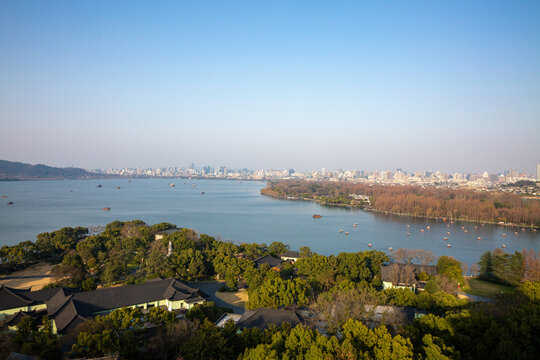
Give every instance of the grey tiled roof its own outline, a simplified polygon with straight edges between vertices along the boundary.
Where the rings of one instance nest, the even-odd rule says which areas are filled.
[[[196,294],[198,289],[190,287],[174,279],[156,279],[142,284],[105,288],[92,291],[82,292],[71,294],[64,296],[57,294],[50,302],[52,311],[56,314],[54,318],[59,333],[65,332],[68,327],[74,321],[83,321],[87,318],[93,317],[96,313],[105,312],[119,308],[167,299],[172,301],[183,300],[189,303],[199,302],[204,300]]]
[[[15,289],[10,288],[0,284],[0,310],[3,310],[15,308],[27,306],[33,303],[33,300],[29,299],[24,296],[24,291],[19,291]]]
[[[259,267],[263,264],[267,264],[271,267],[278,267],[281,265],[282,261],[281,259],[273,257],[270,255],[266,255],[264,256],[259,258],[255,260],[254,261],[257,267]]]
[[[110,311],[119,308],[152,302],[160,300],[167,300],[174,301],[183,300],[187,303],[195,303],[205,301],[197,293],[199,289],[191,287],[174,279],[155,279],[142,284],[105,288],[92,291],[77,292],[64,288],[55,288],[35,291],[11,289],[2,285],[0,287],[0,310],[8,309],[46,303],[47,307],[47,314],[54,318],[58,333],[64,333],[75,327],[78,323],[83,322],[97,313]]]
[[[57,291],[55,295],[49,299],[46,303],[47,307],[47,311],[50,316],[54,316],[64,305],[73,296],[69,290],[63,288],[59,288],[61,289],[56,289]]]
[[[270,324],[280,325],[285,322],[287,322],[293,326],[297,325],[301,322],[298,316],[294,310],[260,308],[255,310],[246,311],[238,321],[236,326],[239,328],[249,328],[256,327],[262,329],[266,328]]]
[[[45,310],[33,310],[31,311],[26,312],[24,311],[20,311],[11,315],[6,316],[5,321],[4,319],[4,324],[8,326],[15,326],[21,321],[23,317],[28,316],[29,316],[33,319],[33,323],[36,325],[40,325],[42,321],[43,316],[47,314]]]
[[[30,291],[30,288],[26,289],[16,289],[8,287],[2,284],[0,287],[0,310],[10,309],[32,305],[36,305],[44,303],[50,299],[60,289],[56,288],[52,288],[35,291]]]

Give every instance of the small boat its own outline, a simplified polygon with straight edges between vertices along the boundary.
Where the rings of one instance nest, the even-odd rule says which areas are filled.
[[[478,229],[478,226],[475,226],[475,229]]]
[[[193,187],[196,187],[196,184],[193,184]]]
[[[468,229],[467,231],[465,228],[464,233],[468,233]]]
[[[343,230],[341,229],[338,231],[341,233],[343,233]]]
[[[426,230],[430,230],[431,229],[429,225],[426,227]]]
[[[451,244],[447,244],[447,248],[451,248]]]
[[[368,247],[371,248],[372,246],[371,242],[370,244],[369,242]]]
[[[446,233],[448,236],[452,234],[449,232]]]
[[[70,192],[73,192],[73,190],[70,190]]]
[[[481,237],[477,237],[477,240],[482,240],[482,238]]]
[[[448,237],[444,237],[444,240],[447,241],[448,239]]]
[[[201,194],[205,194],[205,192],[201,192]]]
[[[109,211],[112,209],[109,207],[105,207],[104,206],[103,211]]]
[[[100,184],[98,184],[97,187],[100,188],[103,186]]]
[[[133,181],[129,180],[127,181],[130,183]]]
[[[526,229],[522,228],[522,232],[526,231],[524,230]]]
[[[11,205],[15,203],[12,201],[11,201],[7,203],[7,205]]]
[[[449,228],[451,226],[447,224],[446,227]]]
[[[506,246],[505,244],[502,244],[502,247],[503,249],[507,247]]]
[[[356,228],[358,224],[356,222],[355,224],[354,222],[353,227]]]
[[[393,249],[394,248],[390,247],[389,246],[388,251],[393,251]]]
[[[502,237],[506,237],[506,234],[504,233],[503,232]]]
[[[424,229],[419,230],[422,232],[424,232]]]
[[[313,218],[322,218],[322,215],[316,214],[312,215]]]
[[[518,232],[514,232],[514,235],[518,235]]]
[[[119,189],[122,187],[118,186],[115,188]]]
[[[463,225],[461,228],[463,231],[465,229]]]
[[[345,235],[349,235],[349,233],[347,232],[345,232]]]
[[[408,236],[410,236],[410,233],[408,232],[405,234]]]
[[[406,225],[407,228],[410,228],[410,225]]]
[[[7,196],[5,195],[0,196],[3,198],[7,198]]]
[[[537,230],[535,229],[531,230],[534,232],[537,232]]]
[[[174,186],[176,185],[171,183],[170,186],[172,187],[176,187]]]

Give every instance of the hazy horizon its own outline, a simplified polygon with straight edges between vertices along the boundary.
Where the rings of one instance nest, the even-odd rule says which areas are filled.
[[[540,3],[536,1],[506,2],[489,1],[440,3],[425,1],[397,2],[349,2],[277,1],[269,3],[225,2],[115,2],[31,1],[1,1],[0,6],[0,159],[60,167],[73,166],[87,169],[135,167],[184,167],[192,163],[234,168],[317,169],[394,170],[493,173],[514,169],[532,174],[540,160]]]

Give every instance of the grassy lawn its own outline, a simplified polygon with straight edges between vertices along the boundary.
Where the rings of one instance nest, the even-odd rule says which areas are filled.
[[[465,285],[462,289],[465,293],[469,294],[483,297],[492,298],[501,293],[509,293],[514,290],[512,287],[504,285],[489,282],[475,278],[465,278]]]

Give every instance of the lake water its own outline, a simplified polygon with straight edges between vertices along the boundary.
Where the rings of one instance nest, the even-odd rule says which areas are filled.
[[[266,183],[211,180],[157,179],[112,179],[108,180],[79,180],[0,182],[0,195],[5,195],[0,204],[0,245],[12,245],[25,240],[35,240],[37,234],[58,229],[67,226],[85,226],[104,225],[115,220],[142,220],[149,224],[168,222],[235,242],[253,242],[269,244],[275,240],[288,244],[294,251],[301,246],[309,246],[312,250],[325,255],[368,250],[368,244],[372,244],[372,249],[386,251],[388,247],[431,250],[436,256],[449,255],[469,264],[476,263],[483,252],[506,245],[506,252],[520,251],[524,248],[540,251],[540,234],[527,230],[469,223],[457,223],[450,225],[440,221],[374,214],[360,210],[321,206],[313,202],[280,200],[262,196],[259,192]],[[323,218],[313,219],[312,214],[321,214]],[[110,207],[111,211],[104,211],[103,207]],[[7,205],[7,201],[14,201],[13,205]],[[420,232],[429,225],[431,229]],[[172,182],[176,187],[168,186]],[[469,232],[464,232],[462,226]]]

